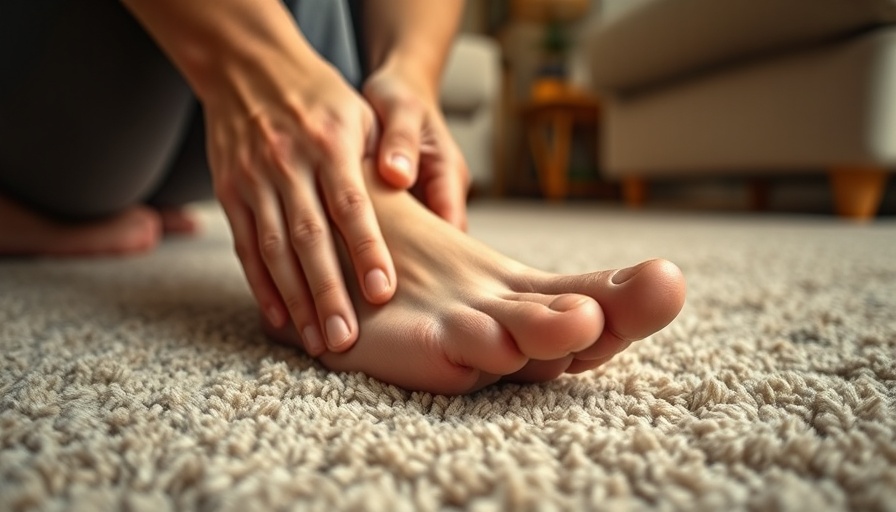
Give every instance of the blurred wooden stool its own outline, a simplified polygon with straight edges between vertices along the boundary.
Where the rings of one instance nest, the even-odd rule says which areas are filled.
[[[595,97],[583,91],[560,84],[546,84],[541,90],[534,88],[532,98],[521,106],[521,113],[538,176],[540,190],[549,200],[564,200],[569,192],[569,168],[570,152],[574,130],[579,127],[594,128],[598,126],[600,115],[600,105]]]

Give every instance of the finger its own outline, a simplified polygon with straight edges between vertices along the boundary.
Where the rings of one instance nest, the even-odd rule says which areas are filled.
[[[358,330],[356,316],[346,288],[328,221],[318,197],[311,171],[300,172],[293,175],[299,177],[280,187],[292,250],[298,256],[317,314],[317,321],[327,347],[333,352],[342,352],[351,347],[357,339]]]
[[[286,323],[288,313],[280,295],[261,257],[257,242],[258,237],[256,232],[255,225],[251,212],[241,204],[234,202],[222,202],[221,203],[231,228],[234,240],[234,248],[242,267],[251,291],[257,303],[270,323],[277,328],[282,328]]]
[[[378,162],[378,168],[381,175],[386,181],[394,186],[406,189],[416,182],[418,174],[420,139],[423,123],[423,114],[419,108],[404,108],[399,105],[395,105],[381,116],[383,132],[380,142]]]
[[[252,205],[255,217],[256,245],[266,268],[297,330],[301,333],[306,351],[313,356],[321,355],[326,349],[321,340],[315,306],[308,288],[305,276],[294,253],[284,221],[279,198],[271,187],[260,187],[255,191]]]
[[[434,167],[424,186],[423,192],[424,196],[424,203],[436,214],[464,232],[467,227],[467,217],[466,202],[468,182],[467,178],[468,174],[465,164],[461,158],[459,163],[453,163],[449,160],[444,163]]]
[[[330,160],[331,169],[321,173],[322,188],[330,216],[340,233],[344,242],[365,298],[373,304],[381,304],[389,300],[394,295],[396,278],[393,262],[382,234],[363,179],[360,159],[345,158],[352,152],[344,151]]]

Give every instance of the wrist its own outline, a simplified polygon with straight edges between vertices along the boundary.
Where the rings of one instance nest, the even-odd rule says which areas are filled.
[[[439,91],[441,78],[441,62],[435,63],[430,59],[418,52],[404,52],[396,51],[389,55],[379,68],[374,70],[372,76],[384,74],[394,77],[412,89],[419,95],[419,99],[434,103],[438,102]]]
[[[249,90],[254,87],[274,86],[275,82],[288,80],[283,74],[307,76],[316,70],[313,65],[316,55],[296,29],[291,17],[279,0],[256,1],[250,0],[223,0],[213,5],[205,2],[185,2],[174,0],[125,0],[126,4],[168,55],[182,73],[199,99],[204,103]]]
[[[197,84],[195,93],[202,104],[211,104],[234,99],[243,104],[248,111],[255,111],[254,106],[255,101],[291,98],[298,91],[306,91],[309,87],[308,83],[327,72],[327,65],[321,62],[312,51],[304,52],[293,50],[279,45],[244,43],[240,49],[232,49],[210,58],[208,62],[197,75],[203,78],[203,82]]]

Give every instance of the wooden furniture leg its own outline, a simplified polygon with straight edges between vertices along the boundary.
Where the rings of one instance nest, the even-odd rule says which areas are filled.
[[[765,178],[752,178],[749,183],[749,208],[753,211],[763,211],[768,210],[770,190],[769,180]]]
[[[646,202],[647,196],[647,180],[641,177],[627,177],[622,179],[622,192],[623,198],[627,206],[631,208],[642,208]]]
[[[884,192],[887,176],[887,171],[879,168],[859,168],[841,167],[830,170],[830,177],[836,213],[840,216],[854,220],[866,221],[871,219],[875,216]]]
[[[570,115],[561,112],[553,114],[547,126],[534,122],[529,129],[529,137],[534,156],[542,191],[549,200],[563,200],[568,194],[568,169],[573,119]]]

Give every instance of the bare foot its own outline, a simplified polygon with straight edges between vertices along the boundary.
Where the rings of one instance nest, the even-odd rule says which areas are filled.
[[[116,255],[144,252],[156,247],[161,235],[161,224],[159,216],[154,210],[144,207],[135,207],[111,217],[94,221],[78,223],[60,222],[36,213],[13,201],[0,196],[0,255],[77,256]]]
[[[200,223],[197,217],[185,207],[163,207],[157,209],[162,225],[162,229],[165,234],[184,235],[190,236],[195,235],[200,231]]]
[[[325,352],[319,340],[298,336],[293,329],[276,330],[265,324],[266,333],[279,342],[301,343],[329,369],[361,372],[407,389],[449,394],[471,392],[502,379],[526,382],[550,380],[565,372],[582,372],[604,363],[635,340],[642,339],[669,324],[683,307],[685,289],[683,276],[674,264],[656,259],[629,269],[574,276],[559,276],[535,270],[494,251],[434,216],[409,194],[387,189],[368,173],[368,183],[380,225],[397,267],[398,284],[396,296],[384,306],[370,306],[356,287],[352,291],[360,322],[360,337],[354,348],[342,354]]]

